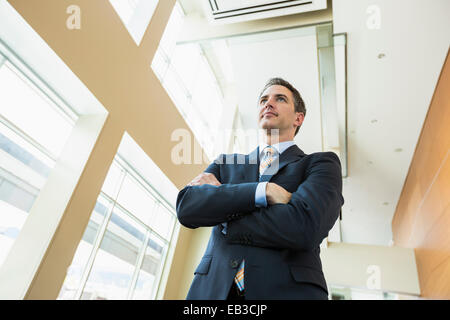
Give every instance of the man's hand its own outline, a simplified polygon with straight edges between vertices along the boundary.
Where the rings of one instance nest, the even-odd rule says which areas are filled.
[[[220,186],[221,184],[216,178],[214,174],[203,172],[205,173],[202,173],[193,179],[188,185],[189,186],[199,186],[204,184],[208,184],[216,186]]]
[[[292,194],[286,190],[282,187],[274,183],[273,183],[268,182],[266,188],[266,197],[268,205],[279,204],[286,204],[290,201]]]

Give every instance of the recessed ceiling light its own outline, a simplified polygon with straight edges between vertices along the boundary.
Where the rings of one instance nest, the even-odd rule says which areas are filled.
[[[377,119],[373,119],[372,118],[371,123],[376,123],[377,121]]]
[[[385,57],[386,55],[383,53],[380,53],[380,55],[379,53],[377,57],[379,58],[377,59],[381,59]]]
[[[404,150],[401,148],[397,148],[393,151],[397,152],[401,152]]]
[[[388,205],[390,203],[388,202],[383,202],[383,205]]]

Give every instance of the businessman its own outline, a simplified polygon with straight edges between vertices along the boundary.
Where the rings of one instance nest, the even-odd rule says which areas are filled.
[[[187,299],[243,300],[248,299],[328,299],[327,285],[322,270],[320,255],[320,244],[336,221],[343,203],[341,167],[339,159],[334,152],[320,152],[306,154],[296,146],[293,140],[304,120],[306,112],[305,106],[300,94],[290,83],[280,78],[272,78],[266,84],[258,98],[258,124],[264,133],[264,143],[245,156],[245,164],[238,160],[238,154],[221,155],[204,171],[179,192],[176,205],[178,218],[181,224],[189,228],[214,226],[204,255],[195,271]]]

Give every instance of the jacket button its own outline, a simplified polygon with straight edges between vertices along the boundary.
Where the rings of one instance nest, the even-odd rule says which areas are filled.
[[[236,268],[238,267],[239,263],[237,260],[232,259],[231,261],[230,259],[230,264],[231,268],[235,269]]]

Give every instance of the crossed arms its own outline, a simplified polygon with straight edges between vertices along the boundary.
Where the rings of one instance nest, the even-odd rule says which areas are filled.
[[[342,188],[341,168],[338,157],[332,152],[316,153],[311,159],[304,180],[292,194],[274,183],[268,183],[266,191],[268,207],[257,208],[254,197],[258,182],[235,184],[220,184],[220,165],[214,162],[205,171],[179,192],[177,199],[177,213],[180,223],[186,227],[193,228],[208,226],[214,226],[224,222],[228,222],[228,229],[225,237],[230,244],[235,243],[263,247],[302,250],[310,250],[318,247],[335,223],[344,200],[341,194]]]

